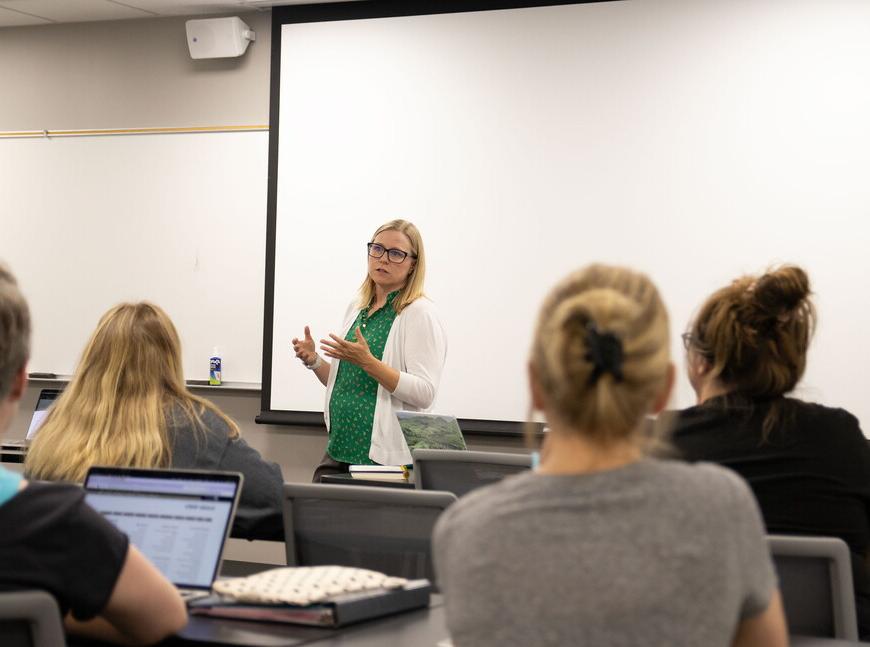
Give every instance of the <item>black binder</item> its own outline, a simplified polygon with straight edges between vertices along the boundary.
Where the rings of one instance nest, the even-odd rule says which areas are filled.
[[[394,589],[379,589],[338,595],[326,601],[304,606],[281,604],[255,604],[230,600],[216,595],[191,601],[187,606],[191,615],[203,615],[233,619],[298,624],[325,627],[339,627],[367,620],[428,606],[433,587],[428,579],[412,580],[402,587]]]

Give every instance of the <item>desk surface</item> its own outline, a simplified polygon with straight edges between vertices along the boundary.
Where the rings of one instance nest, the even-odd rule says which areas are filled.
[[[391,644],[433,647],[449,638],[446,626],[445,609],[441,595],[433,595],[431,607],[357,624],[335,630],[309,628],[297,626],[222,620],[210,618],[193,618],[183,634],[194,642],[183,641],[182,644],[200,644],[204,640],[209,640],[214,645],[230,645],[235,646],[262,645],[266,647],[294,647],[300,645],[313,645],[317,647],[383,647]],[[824,638],[790,636],[791,647],[862,647],[870,644]]]

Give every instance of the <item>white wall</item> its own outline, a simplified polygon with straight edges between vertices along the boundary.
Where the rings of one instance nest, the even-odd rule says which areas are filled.
[[[242,13],[242,17],[258,35],[242,58],[192,61],[186,46],[185,17],[0,28],[0,131],[13,130],[185,126],[268,123],[271,32],[271,11]]]

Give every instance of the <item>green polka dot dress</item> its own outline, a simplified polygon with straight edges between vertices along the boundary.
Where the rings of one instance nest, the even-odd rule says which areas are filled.
[[[369,455],[379,383],[359,367],[349,362],[340,361],[329,404],[330,430],[327,451],[330,457],[337,461],[354,464],[374,464]],[[356,328],[360,327],[374,357],[381,361],[389,333],[397,314],[392,305],[398,291],[388,295],[386,304],[370,316],[368,307],[361,310],[346,336],[346,341],[356,342]]]

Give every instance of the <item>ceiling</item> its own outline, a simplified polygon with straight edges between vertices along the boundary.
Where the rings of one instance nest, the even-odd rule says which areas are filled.
[[[0,0],[0,27],[95,21],[161,17],[168,16],[222,14],[246,11],[265,10],[274,5],[305,4],[330,0]]]

